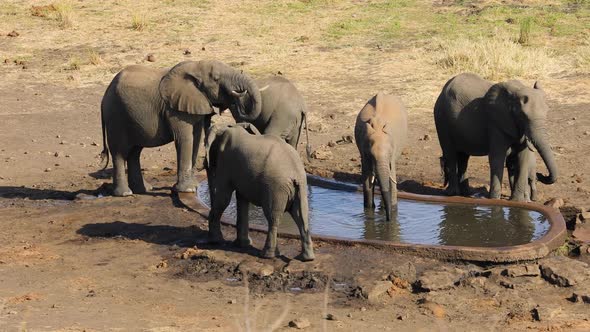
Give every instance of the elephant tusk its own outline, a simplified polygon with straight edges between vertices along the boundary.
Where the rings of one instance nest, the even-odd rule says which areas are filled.
[[[270,85],[267,85],[259,89],[259,91],[263,91],[267,89],[269,86]]]
[[[238,92],[234,90],[231,91],[232,96],[236,97],[237,98],[243,97],[247,92],[248,91]]]
[[[392,182],[397,185],[397,181],[394,179],[392,178],[394,177],[389,176],[391,177],[389,177]]]

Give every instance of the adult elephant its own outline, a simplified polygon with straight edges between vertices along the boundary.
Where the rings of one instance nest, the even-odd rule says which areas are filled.
[[[151,186],[141,177],[140,154],[143,148],[160,146],[174,141],[177,153],[177,181],[173,189],[182,192],[194,192],[196,185],[193,180],[193,173],[198,168],[197,161],[199,146],[204,140],[203,130],[209,127],[211,117],[214,113],[213,106],[223,109],[227,108],[241,98],[241,102],[235,111],[243,118],[252,120],[259,117],[261,110],[261,100],[258,86],[249,77],[221,62],[212,60],[182,62],[170,69],[159,69],[138,65],[129,66],[117,74],[105,92],[101,106],[101,114],[104,150],[101,155],[107,158],[107,166],[109,149],[113,160],[114,173],[113,178],[115,196],[125,196],[150,190]],[[128,168],[128,177],[125,176],[125,162]]]
[[[447,192],[449,195],[466,194],[468,185],[465,177],[469,156],[488,156],[490,165],[490,198],[500,198],[504,164],[509,150],[513,153],[527,153],[527,140],[534,146],[542,158],[549,172],[548,176],[537,173],[538,180],[548,185],[556,181],[558,172],[556,164],[546,136],[546,119],[548,108],[545,99],[545,94],[537,81],[533,88],[524,86],[521,82],[514,80],[493,84],[473,74],[465,73],[454,77],[446,83],[434,106],[434,117],[440,145],[443,153],[442,159],[445,178],[448,182]],[[525,188],[527,179],[520,177],[511,196],[512,200],[526,200]],[[523,169],[516,174],[528,174],[524,169],[530,166],[523,162],[516,167]]]
[[[260,88],[262,104],[260,115],[256,118],[251,117],[245,117],[240,110],[244,108],[248,98],[240,98],[240,102],[233,105],[229,108],[236,122],[247,122],[252,123],[261,133],[278,136],[296,149],[300,136],[303,122],[305,121],[306,134],[307,138],[307,154],[311,154],[306,116],[307,108],[303,97],[299,91],[292,82],[285,78],[280,76],[273,76],[255,81]]]

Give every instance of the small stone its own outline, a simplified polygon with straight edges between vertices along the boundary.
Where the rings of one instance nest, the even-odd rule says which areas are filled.
[[[586,263],[568,258],[564,256],[556,256],[543,260],[540,265],[541,273],[543,278],[553,284],[555,284],[561,287],[568,287],[573,286],[585,280],[590,279],[590,269]]]
[[[260,276],[269,276],[273,274],[274,272],[274,267],[270,265],[265,265],[261,267],[259,271]]]
[[[9,37],[18,37],[20,34],[14,30],[10,32],[6,35]]]
[[[580,220],[585,222],[589,220],[590,220],[590,211],[585,211],[587,212],[583,212],[579,214]]]
[[[304,329],[311,326],[311,325],[308,319],[306,318],[298,318],[289,322],[288,325],[290,327],[298,329]]]
[[[328,146],[331,147],[335,147],[336,145],[337,144],[333,141],[329,141],[331,142],[328,142]]]
[[[551,319],[557,315],[562,310],[560,306],[553,306],[549,305],[549,306],[544,305],[532,309],[531,312],[532,315],[534,320],[539,321],[545,321]]]
[[[51,168],[47,168],[43,171],[46,172],[50,172],[53,170]]]
[[[15,311],[8,311],[7,314],[10,315],[15,315],[18,313]]]
[[[86,147],[86,144],[84,143],[80,143],[81,148],[82,147]]]
[[[408,314],[398,314],[396,318],[398,319],[396,320],[402,320],[402,321],[407,319],[408,318]]]
[[[379,281],[370,286],[366,288],[368,288],[367,292],[363,291],[363,293],[366,293],[367,300],[371,303],[377,303],[380,297],[386,293],[388,292],[388,291],[393,285],[391,281]]]
[[[70,154],[66,154],[65,157],[67,158],[71,158],[71,155]]]
[[[164,260],[160,262],[156,265],[156,268],[160,269],[163,268],[167,268],[168,266],[168,264],[166,260]]]
[[[319,149],[312,152],[311,157],[318,160],[329,160],[333,159],[333,155],[331,151],[322,149]]]
[[[228,301],[228,304],[236,304],[237,302],[237,300],[236,299],[232,299]]]
[[[544,205],[549,206],[553,208],[558,210],[560,208],[564,206],[564,200],[561,198],[553,198],[544,203]]]
[[[63,140],[59,143],[62,145],[64,145],[68,143],[64,140]]]
[[[58,167],[61,165],[59,163],[55,163],[54,166]]]
[[[531,264],[529,265],[520,265],[512,266],[507,268],[502,271],[502,275],[514,278],[515,277],[530,277],[539,276],[540,274],[539,266],[535,264]]]
[[[412,262],[408,262],[401,265],[394,267],[388,277],[388,280],[392,280],[396,277],[406,281],[410,283],[413,283],[416,279],[416,269],[413,263]]]
[[[92,142],[91,145],[94,146],[100,146],[100,144],[96,142]]]
[[[28,152],[26,151],[24,151],[23,154],[28,154]]]
[[[183,51],[183,55],[190,55],[193,53],[189,50],[191,49],[186,49]]]
[[[431,140],[431,136],[429,134],[425,134],[422,138],[421,140],[425,141],[429,141]]]
[[[573,302],[590,304],[590,287],[586,286],[587,287],[575,287],[572,295],[570,299]]]
[[[350,158],[350,161],[356,162],[357,160],[358,162],[358,158],[354,157]]]
[[[455,271],[448,270],[436,271],[432,270],[424,272],[421,277],[417,281],[418,287],[426,291],[432,291],[448,289],[454,287],[455,283],[460,279],[464,272],[456,268]]]
[[[347,316],[348,318],[352,318],[353,317],[352,313],[348,313]]]
[[[337,316],[333,315],[335,314],[329,313],[326,316],[326,320],[334,321],[338,321],[338,320]]]
[[[203,51],[207,50],[206,49],[204,46],[200,49]]]
[[[366,307],[362,307],[361,306],[360,311],[363,312],[367,311],[367,308]]]
[[[61,138],[61,135],[56,135],[56,138]]]
[[[586,131],[582,134],[586,135],[590,135],[590,131]]]
[[[55,152],[54,155],[56,157],[60,157],[64,154],[63,153],[58,151],[59,152]]]
[[[148,53],[146,60],[149,62],[155,62],[156,60],[156,59],[155,55],[150,53],[149,55]]]
[[[200,253],[197,249],[193,248],[188,248],[183,252],[174,256],[177,258],[179,258],[184,260],[192,258],[192,257],[197,255]]]

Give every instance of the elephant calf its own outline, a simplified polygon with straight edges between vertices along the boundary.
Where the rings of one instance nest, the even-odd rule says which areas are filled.
[[[256,83],[260,89],[262,107],[260,114],[257,118],[249,117],[245,117],[238,112],[237,106],[238,104],[230,106],[230,110],[236,122],[248,122],[253,124],[261,133],[279,136],[296,149],[299,141],[303,122],[305,122],[307,145],[306,149],[308,156],[311,152],[306,115],[307,110],[304,98],[294,84],[284,77],[278,76],[272,76],[267,78],[256,80]],[[246,100],[240,98],[240,101]]]
[[[212,126],[207,137],[207,154],[206,158],[207,172],[211,197],[211,210],[209,214],[209,237],[212,242],[224,241],[220,226],[220,217],[229,204],[233,192],[236,191],[237,207],[237,237],[235,244],[242,247],[250,245],[248,234],[248,213],[249,203],[262,207],[269,229],[262,255],[266,258],[272,258],[278,255],[277,242],[277,234],[280,220],[285,212],[289,213],[297,225],[301,237],[302,251],[299,257],[304,261],[314,260],[313,246],[308,224],[309,209],[308,204],[306,175],[301,159],[293,147],[274,135],[261,135],[253,125],[244,123],[232,126],[224,125]]]
[[[400,99],[394,96],[379,93],[369,100],[357,116],[355,127],[355,140],[361,156],[364,203],[365,208],[374,208],[374,187],[375,173],[380,187],[387,220],[391,220],[391,215],[392,208],[397,206],[396,170],[395,163],[400,154],[407,135],[407,112]]]

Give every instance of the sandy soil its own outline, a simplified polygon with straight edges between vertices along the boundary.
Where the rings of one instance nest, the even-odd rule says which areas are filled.
[[[150,194],[125,198],[95,197],[107,194],[109,172],[99,172],[99,154],[102,149],[99,110],[100,99],[113,74],[131,62],[161,67],[186,59],[217,58],[250,71],[255,78],[280,71],[296,82],[306,97],[310,110],[311,143],[315,149],[329,151],[330,158],[306,163],[308,172],[357,182],[361,163],[354,143],[339,142],[353,131],[355,114],[374,93],[381,90],[399,94],[410,106],[410,130],[407,147],[398,163],[399,189],[418,193],[441,194],[442,183],[438,161],[440,150],[432,117],[432,104],[450,74],[436,71],[416,74],[415,49],[403,47],[379,50],[369,47],[323,49],[314,45],[313,26],[306,26],[286,38],[282,50],[270,43],[261,43],[255,28],[237,33],[253,35],[237,43],[230,33],[245,20],[230,9],[236,2],[220,1],[198,10],[202,15],[193,37],[167,44],[162,39],[157,45],[149,43],[173,32],[154,28],[148,34],[126,33],[113,40],[106,28],[86,32],[84,22],[95,24],[91,16],[80,16],[73,30],[57,30],[49,20],[21,21],[14,19],[0,24],[0,72],[4,78],[0,83],[0,325],[1,331],[225,331],[270,329],[291,330],[287,322],[303,317],[311,322],[307,330],[368,331],[433,330],[519,330],[590,331],[588,304],[568,302],[573,289],[554,286],[537,275],[511,278],[503,275],[504,266],[480,266],[458,262],[446,262],[388,253],[360,246],[344,247],[317,242],[317,261],[305,265],[292,259],[298,251],[299,241],[280,240],[284,257],[270,261],[257,258],[255,249],[240,252],[228,246],[208,247],[204,242],[207,227],[204,218],[182,207],[169,192],[174,181],[175,155],[172,145],[143,151],[142,162],[146,178],[157,188]],[[539,184],[540,203],[556,197],[565,199],[561,211],[569,222],[577,212],[588,207],[590,166],[589,76],[561,72],[543,79],[550,107],[548,132],[560,171],[559,182],[550,186]],[[474,194],[486,192],[488,168],[486,158],[473,158],[468,170]],[[98,66],[84,65],[78,70],[65,69],[68,58],[96,45],[105,61]],[[426,292],[415,283],[427,271],[446,271],[456,278],[439,290]],[[32,1],[9,1],[21,10],[14,15],[27,15]],[[311,35],[310,44],[302,45],[290,41],[300,35]],[[264,234],[254,234],[254,248],[261,248]],[[376,291],[388,278],[394,280],[384,293]],[[202,28],[214,22],[224,28],[218,32]],[[156,63],[145,62],[146,53],[156,53]],[[24,63],[14,63],[20,54],[30,54]],[[415,272],[394,274],[410,264]],[[130,4],[114,1],[112,5],[128,9]],[[117,18],[114,27],[129,29]],[[224,228],[227,239],[233,236],[232,228]],[[19,37],[6,36],[13,29],[19,31]],[[271,30],[269,38],[286,37]],[[590,278],[577,286],[590,288]],[[330,16],[320,16],[317,21],[330,21]]]

